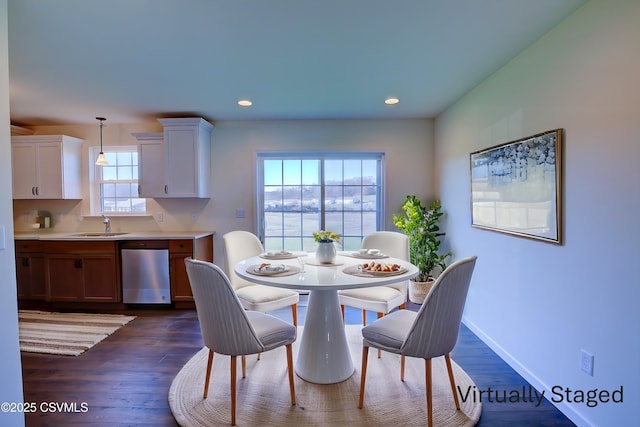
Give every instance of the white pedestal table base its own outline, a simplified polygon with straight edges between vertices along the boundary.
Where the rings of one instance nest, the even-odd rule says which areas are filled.
[[[340,308],[337,290],[310,290],[308,307],[295,370],[298,376],[306,381],[319,384],[332,384],[344,381],[354,373],[354,367],[350,354]]]

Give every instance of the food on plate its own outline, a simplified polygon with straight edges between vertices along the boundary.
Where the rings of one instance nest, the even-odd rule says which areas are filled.
[[[283,271],[285,270],[285,266],[283,264],[273,265],[269,263],[263,263],[256,267],[257,272],[258,271],[266,271],[268,272]]]
[[[359,267],[361,270],[381,272],[392,272],[400,270],[401,266],[397,264],[385,264],[373,262],[365,263],[360,265]]]

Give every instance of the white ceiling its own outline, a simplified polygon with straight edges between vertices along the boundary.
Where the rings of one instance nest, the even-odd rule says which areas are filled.
[[[433,118],[578,8],[584,0],[114,0],[8,0],[10,99],[12,125],[35,125],[95,123],[95,116],[103,116],[113,123],[140,122],[163,116],[199,115],[212,121],[314,118]],[[235,103],[245,97],[255,102],[251,108],[241,108]],[[388,107],[382,100],[391,96],[400,98],[400,104]]]

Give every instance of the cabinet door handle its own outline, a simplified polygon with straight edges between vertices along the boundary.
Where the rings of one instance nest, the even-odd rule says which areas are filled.
[[[141,193],[141,185],[138,185],[138,195],[142,194]]]
[[[82,264],[82,259],[76,259],[74,264],[75,268],[82,268],[83,262]]]
[[[165,185],[164,190],[165,194],[168,194],[168,185]]]
[[[32,195],[34,195],[35,197],[36,193],[36,187],[32,187]]]
[[[35,189],[35,195],[39,195],[39,187],[36,186]]]
[[[29,258],[25,258],[27,257],[23,258],[22,259],[22,266],[24,267],[28,267],[29,265]]]

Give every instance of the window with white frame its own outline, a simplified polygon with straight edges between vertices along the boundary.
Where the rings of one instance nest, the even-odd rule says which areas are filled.
[[[142,214],[146,213],[146,199],[138,197],[138,151],[136,146],[119,146],[115,147],[104,147],[103,151],[109,164],[102,166],[93,165],[94,170],[91,196],[92,212],[96,214],[101,213]],[[97,157],[97,146],[94,150],[92,158]]]
[[[306,154],[259,153],[258,158],[258,233],[267,250],[316,250],[312,232],[319,230],[329,230],[342,235],[341,244],[343,250],[354,250],[358,248],[363,237],[381,228],[383,215],[382,208],[384,157],[383,153],[334,153]]]

